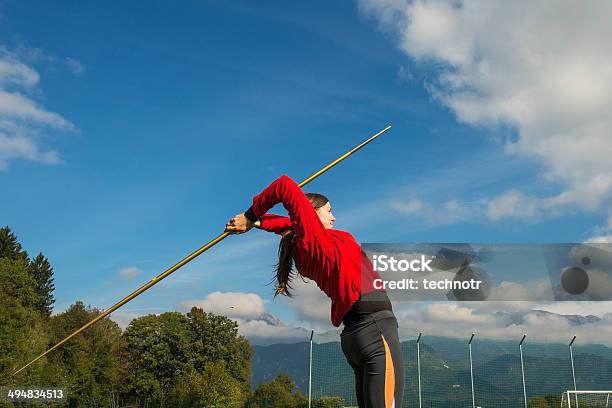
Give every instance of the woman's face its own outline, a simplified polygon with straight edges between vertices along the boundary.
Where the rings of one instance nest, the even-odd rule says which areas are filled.
[[[332,229],[335,221],[335,217],[332,213],[331,205],[328,201],[325,205],[317,209],[316,208],[317,215],[318,213],[319,218],[326,229]]]

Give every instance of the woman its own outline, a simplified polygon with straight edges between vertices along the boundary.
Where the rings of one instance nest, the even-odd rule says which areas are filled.
[[[232,233],[243,233],[255,227],[282,235],[279,251],[279,260],[276,270],[276,294],[290,295],[290,282],[293,276],[292,267],[294,262],[299,274],[316,282],[317,286],[332,300],[331,321],[336,327],[344,323],[341,339],[342,349],[355,374],[357,399],[360,408],[382,408],[401,407],[404,382],[403,365],[398,334],[398,325],[389,300],[384,291],[374,289],[373,282],[379,276],[357,242],[350,233],[333,229],[335,218],[332,213],[330,204],[325,196],[318,194],[304,194],[298,185],[288,176],[282,176],[253,198],[252,206],[244,213],[238,214],[227,223],[226,231]],[[286,217],[265,213],[278,203],[282,203],[290,216]]]

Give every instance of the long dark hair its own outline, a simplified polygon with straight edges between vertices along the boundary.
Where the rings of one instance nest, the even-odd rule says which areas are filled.
[[[291,231],[282,238],[279,245],[278,256],[278,262],[275,267],[275,281],[276,279],[275,295],[281,294],[290,297],[292,296],[290,289],[292,288],[290,282],[300,272],[293,269],[294,260],[293,257],[293,252],[295,240],[295,236],[293,231]],[[316,193],[305,193],[306,196],[315,209],[323,207],[329,200],[324,195]]]

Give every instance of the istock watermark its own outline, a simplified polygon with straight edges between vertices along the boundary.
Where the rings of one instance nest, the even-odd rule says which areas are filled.
[[[376,275],[372,283],[376,290],[385,289],[392,300],[407,301],[556,301],[605,301],[612,300],[612,244],[586,244],[578,243],[556,244],[438,244],[365,243],[362,247],[371,264],[364,271],[364,282],[373,267]]]
[[[429,266],[433,259],[426,259],[425,255],[421,255],[420,259],[414,259],[410,260],[406,259],[397,259],[393,256],[389,256],[384,254],[382,255],[373,255],[373,264],[375,271],[384,272],[388,270],[395,271],[432,271],[431,267]]]

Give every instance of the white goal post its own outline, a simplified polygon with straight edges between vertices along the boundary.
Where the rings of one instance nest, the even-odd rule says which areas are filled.
[[[576,391],[572,390],[568,390],[562,394],[561,404],[561,408],[612,408],[612,391],[603,391],[581,390]]]

